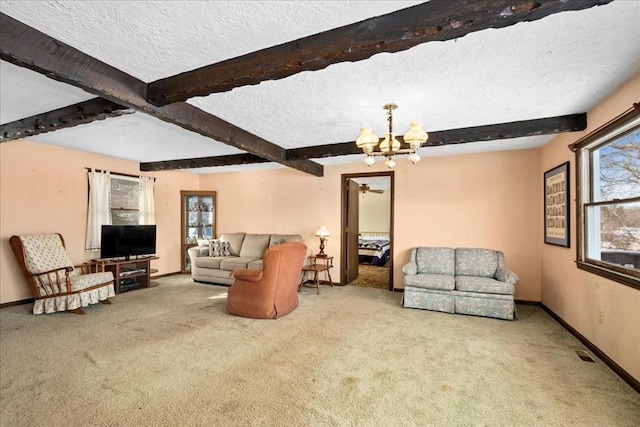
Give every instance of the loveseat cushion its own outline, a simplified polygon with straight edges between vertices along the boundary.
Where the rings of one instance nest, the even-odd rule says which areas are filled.
[[[267,249],[271,235],[269,234],[247,234],[244,238],[239,254],[240,257],[262,258],[266,249]]]
[[[453,290],[455,287],[454,275],[438,274],[419,274],[415,275],[408,275],[404,277],[404,285],[412,287],[428,289],[447,290]]]
[[[236,233],[224,233],[220,235],[220,240],[224,242],[229,242],[229,249],[230,255],[235,256],[239,256],[240,252],[246,233],[242,232]]]
[[[495,280],[487,277],[469,276],[457,276],[455,279],[455,289],[459,291],[464,291],[476,293],[492,294],[513,295],[515,291],[515,286],[512,284]]]
[[[455,276],[474,276],[494,278],[498,265],[498,255],[496,250],[475,248],[457,248],[455,251]]]
[[[417,272],[420,273],[447,275],[454,276],[455,270],[455,253],[453,248],[439,247],[418,247],[416,253]]]
[[[237,268],[248,268],[248,266],[251,262],[259,260],[259,258],[253,257],[231,257],[223,259],[220,263],[220,270],[231,271]]]

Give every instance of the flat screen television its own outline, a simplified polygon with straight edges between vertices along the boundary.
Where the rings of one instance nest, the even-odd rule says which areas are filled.
[[[156,225],[103,225],[101,231],[101,259],[114,258],[124,258],[128,260],[133,256],[152,255],[156,253]]]

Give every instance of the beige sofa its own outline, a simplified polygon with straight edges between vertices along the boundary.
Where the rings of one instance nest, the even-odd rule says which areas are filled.
[[[249,234],[242,232],[221,234],[219,238],[211,241],[199,241],[199,245],[188,250],[191,263],[191,274],[194,281],[225,285],[232,285],[235,280],[231,275],[232,271],[237,268],[262,269],[264,253],[268,247],[287,242],[303,242],[302,236],[298,235],[270,234]]]

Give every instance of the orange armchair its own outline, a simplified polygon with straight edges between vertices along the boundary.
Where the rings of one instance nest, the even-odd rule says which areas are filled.
[[[236,279],[229,289],[226,308],[228,313],[251,318],[277,318],[292,312],[298,305],[298,295],[297,290],[302,268],[307,252],[307,246],[301,242],[291,242],[272,246],[265,251],[262,270],[250,269],[235,269],[231,274]]]

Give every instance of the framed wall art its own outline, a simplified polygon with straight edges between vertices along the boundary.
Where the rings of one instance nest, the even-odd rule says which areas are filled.
[[[570,192],[569,161],[551,169],[544,173],[544,243],[555,245],[566,247],[570,247]]]

